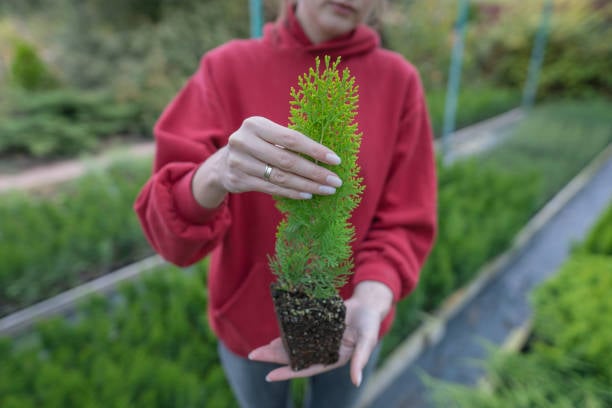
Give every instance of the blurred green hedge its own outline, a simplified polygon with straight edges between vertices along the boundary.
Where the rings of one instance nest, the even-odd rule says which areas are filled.
[[[206,319],[205,262],[201,264],[189,274],[174,267],[162,268],[143,277],[138,282],[124,285],[118,294],[111,298],[93,297],[83,304],[71,321],[55,319],[40,324],[37,330],[16,341],[0,338],[0,405],[4,408],[26,408],[30,407],[61,408],[162,407],[166,408],[237,407],[217,358],[216,340],[209,328]]]
[[[11,313],[122,266],[152,254],[152,250],[145,239],[138,221],[133,212],[132,207],[135,197],[150,173],[150,160],[142,161],[119,161],[107,170],[92,171],[86,176],[52,193],[35,195],[30,193],[16,192],[1,195],[0,205],[0,316]]]
[[[0,156],[24,155],[39,158],[75,156],[81,153],[95,151],[111,139],[120,137],[124,141],[136,138],[144,133],[139,127],[139,112],[137,107],[132,104],[121,103],[108,92],[98,91],[83,91],[75,89],[60,88],[34,92],[14,90],[3,94],[6,99],[0,108]]]
[[[538,94],[541,98],[560,97],[592,97],[596,95],[612,97],[612,77],[610,73],[610,55],[612,55],[612,42],[603,40],[611,36],[612,3],[595,0],[555,0],[549,35],[538,86]],[[485,16],[477,23],[478,29],[472,32],[471,44],[477,69],[486,77],[498,85],[521,89],[526,79],[527,69],[537,31],[541,22],[542,1],[532,2],[519,2],[508,0],[498,0],[499,15],[493,22],[489,16]]]
[[[590,253],[604,255],[612,256],[612,206],[610,206],[590,232],[584,243],[579,250]]]

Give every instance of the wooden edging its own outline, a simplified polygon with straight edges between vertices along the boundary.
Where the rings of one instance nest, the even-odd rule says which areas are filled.
[[[530,317],[528,320],[518,327],[512,330],[509,334],[505,339],[501,346],[501,350],[511,353],[518,353],[524,348],[527,343],[532,332],[533,326],[533,321]]]
[[[0,319],[0,336],[7,335],[15,335],[29,328],[38,321],[70,310],[81,301],[92,294],[104,294],[113,291],[120,283],[129,281],[139,277],[141,273],[153,270],[153,269],[166,263],[160,256],[152,256],[141,261],[132,264],[55,296]]]
[[[612,156],[612,142],[543,207],[526,225],[517,235],[509,249],[482,267],[474,280],[466,286],[456,291],[447,298],[436,312],[426,318],[425,322],[388,356],[385,362],[373,375],[367,383],[358,405],[359,408],[369,407],[379,394],[387,388],[428,346],[437,344],[444,336],[445,328],[449,321],[516,257],[531,241],[547,222],[551,220],[592,178],[597,172]]]
[[[529,340],[533,327],[533,320],[530,318],[520,326],[512,330],[505,339],[500,348],[502,352],[515,354],[521,352]],[[494,391],[491,379],[489,375],[485,374],[476,383],[475,387],[490,393]]]

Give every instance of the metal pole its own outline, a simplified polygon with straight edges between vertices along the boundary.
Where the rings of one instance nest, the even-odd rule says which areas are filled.
[[[469,10],[469,0],[459,0],[458,18],[453,30],[453,45],[445,103],[444,121],[442,139],[443,156],[446,157],[449,153],[449,136],[454,131],[457,105],[458,94],[459,90],[466,30]]]
[[[528,110],[533,106],[537,90],[539,75],[543,61],[550,26],[550,22],[553,11],[553,0],[545,0],[541,15],[540,24],[536,36],[529,65],[527,77],[523,92],[523,99],[522,104],[524,109]]]
[[[258,38],[262,36],[263,20],[263,5],[261,0],[249,0],[250,18],[250,32],[252,38]]]

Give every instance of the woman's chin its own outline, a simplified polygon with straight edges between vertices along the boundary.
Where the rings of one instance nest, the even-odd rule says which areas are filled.
[[[329,38],[333,38],[347,34],[353,30],[356,26],[351,20],[337,16],[330,16],[324,20],[324,27],[328,34]]]

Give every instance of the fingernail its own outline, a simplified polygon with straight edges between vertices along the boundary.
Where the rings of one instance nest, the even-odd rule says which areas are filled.
[[[305,192],[300,192],[299,195],[301,198],[306,199],[310,199],[312,198],[312,194]]]
[[[333,153],[328,153],[326,156],[326,161],[331,164],[335,164],[336,165],[341,163],[341,161],[340,157]]]
[[[319,192],[322,194],[330,195],[335,193],[336,191],[336,189],[332,187],[326,186],[320,186],[319,188]]]
[[[251,360],[252,360],[252,357],[253,353],[249,353],[248,355],[248,359]]]
[[[326,179],[327,183],[334,187],[340,187],[342,184],[342,180],[339,178],[335,176],[328,176]]]
[[[270,376],[266,376],[265,379],[266,382],[271,382],[270,378],[268,377]]]
[[[360,371],[358,374],[357,381],[357,385],[355,386],[359,387],[361,385],[362,379],[362,374]]]

